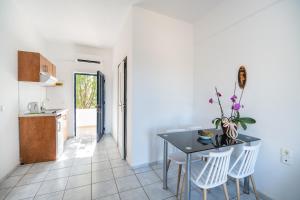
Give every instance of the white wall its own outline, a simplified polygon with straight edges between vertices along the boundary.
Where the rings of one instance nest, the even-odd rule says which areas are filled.
[[[84,126],[96,126],[97,124],[97,117],[96,119],[97,114],[97,110],[95,108],[93,109],[76,109],[76,125],[77,127]]]
[[[255,177],[258,189],[273,199],[285,199],[294,200],[299,199],[300,193],[298,184],[300,177],[300,161],[299,157],[300,149],[298,138],[299,134],[298,128],[300,108],[298,104],[300,100],[300,81],[299,77],[300,71],[300,59],[299,55],[300,49],[300,26],[299,22],[300,16],[300,2],[296,0],[276,1],[265,0],[247,1],[230,0],[225,2],[196,24],[196,63],[194,81],[195,79],[195,121],[204,124],[209,124],[214,117],[218,116],[218,110],[213,106],[208,105],[208,98],[212,96],[214,92],[213,87],[217,85],[224,94],[224,99],[231,96],[239,65],[246,65],[248,72],[248,81],[243,100],[245,107],[241,114],[247,116],[252,116],[257,120],[257,124],[250,126],[248,130],[243,133],[261,138],[263,143],[256,168]],[[280,163],[280,151],[282,147],[292,150],[294,162],[290,167]]]
[[[51,108],[65,108],[69,110],[68,119],[68,127],[70,136],[74,136],[74,72],[96,73],[99,69],[105,76],[106,80],[105,84],[106,104],[106,115],[105,117],[106,121],[105,123],[106,133],[111,133],[112,113],[112,68],[111,70],[112,62],[112,50],[107,48],[98,48],[90,47],[67,43],[64,43],[56,41],[48,41],[44,44],[47,52],[47,57],[56,65],[57,69],[57,76],[59,80],[63,82],[63,86],[59,87],[47,87],[47,98],[46,107]],[[93,59],[100,60],[102,65],[75,62],[76,58]]]
[[[133,61],[132,52],[132,15],[131,10],[127,16],[123,26],[119,34],[119,38],[114,46],[113,53],[113,103],[112,107],[113,111],[113,125],[112,134],[115,140],[118,142],[120,141],[120,133],[118,136],[118,114],[117,116],[118,108],[118,65],[122,62],[125,57],[127,57],[127,75],[128,79],[127,84],[128,89],[127,94],[127,134],[130,139],[132,136],[132,107],[133,109],[132,100],[132,59]],[[132,162],[132,141],[128,139],[127,144],[128,144],[127,151],[128,154],[127,161]],[[121,144],[118,148],[122,148]]]
[[[19,162],[19,143],[18,120],[18,92],[17,69],[17,50],[38,51],[42,51],[42,41],[40,37],[32,28],[31,24],[26,19],[24,13],[19,10],[14,1],[8,0],[0,0],[0,36],[1,40],[0,51],[0,105],[5,107],[4,111],[0,113],[0,180],[16,167]]]
[[[128,16],[127,20],[122,29],[119,39],[114,48],[114,76],[113,135],[117,139],[117,66],[127,55],[128,63],[128,71],[127,116],[127,144],[128,162],[133,166],[137,166],[162,159],[162,150],[161,141],[156,135],[157,130],[163,128],[171,128],[184,126],[191,123],[192,119],[193,93],[194,42],[194,32],[193,25],[188,23],[136,7],[134,7]]]
[[[132,165],[136,166],[162,159],[162,145],[161,141],[156,135],[159,128],[177,128],[191,123],[193,107],[193,79],[194,57],[194,32],[193,25],[185,22],[139,8],[134,8],[133,13],[133,47],[132,90],[133,94],[132,99],[133,110],[132,117],[133,124],[131,141],[133,146]]]

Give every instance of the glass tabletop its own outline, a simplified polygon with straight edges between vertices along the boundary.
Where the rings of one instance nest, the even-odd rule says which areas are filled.
[[[204,130],[198,130],[178,132],[157,134],[159,135],[158,136],[162,138],[176,147],[180,150],[185,153],[191,153],[210,150],[224,147],[231,146],[239,144],[252,142],[260,140],[261,139],[241,134],[239,134],[237,139],[235,140],[229,138],[224,134],[223,134],[222,130],[212,129],[205,129],[209,131],[210,131],[214,134],[212,138],[210,139],[201,139],[199,133],[200,133]]]

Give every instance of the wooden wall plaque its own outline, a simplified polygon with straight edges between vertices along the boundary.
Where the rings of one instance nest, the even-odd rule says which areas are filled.
[[[247,75],[246,68],[244,66],[240,66],[238,73],[238,83],[240,88],[243,89],[244,89],[247,81]]]

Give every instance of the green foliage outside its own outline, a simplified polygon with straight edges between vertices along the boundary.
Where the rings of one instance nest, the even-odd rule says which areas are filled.
[[[96,96],[97,84],[97,77],[92,75],[81,75],[77,74],[76,77],[76,108],[79,109],[91,109],[96,108],[97,102]]]

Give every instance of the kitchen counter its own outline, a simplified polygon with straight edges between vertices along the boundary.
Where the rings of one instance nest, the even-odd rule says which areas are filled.
[[[68,111],[68,109],[51,109],[49,110],[44,111],[46,112],[38,113],[25,113],[19,114],[19,117],[41,117],[54,116],[54,117],[59,115],[63,115],[67,113]]]

